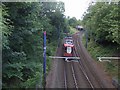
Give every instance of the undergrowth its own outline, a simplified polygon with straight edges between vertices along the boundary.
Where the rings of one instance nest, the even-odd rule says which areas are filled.
[[[98,61],[98,58],[96,58],[101,56],[102,58],[103,56],[108,57],[114,56],[114,55],[119,52],[116,50],[116,46],[111,45],[105,46],[103,46],[94,42],[93,40],[90,40],[87,45],[87,49],[89,53],[94,60]],[[101,62],[101,64],[103,64],[105,71],[112,77],[118,78],[118,65],[119,67],[118,62],[117,60],[109,60],[112,62]],[[86,39],[84,35],[83,36],[82,41],[85,47],[86,43]]]
[[[70,34],[75,34],[75,33],[79,31],[75,29],[76,28],[70,27]]]
[[[51,42],[47,47],[46,56],[47,60],[46,58],[47,62],[46,69],[47,73],[46,71],[47,75],[49,71],[51,66],[52,58],[48,57],[50,56],[54,56],[56,52],[57,47],[57,43],[53,41],[54,42]]]

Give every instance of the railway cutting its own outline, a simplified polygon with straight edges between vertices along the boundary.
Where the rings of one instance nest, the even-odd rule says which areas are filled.
[[[112,85],[112,81],[108,80],[106,75],[101,69],[96,66],[96,63],[95,63],[87,52],[82,44],[81,40],[82,39],[78,36],[83,33],[79,32],[78,33],[71,36],[68,36],[64,38],[63,42],[59,48],[60,49],[56,51],[60,52],[55,55],[57,56],[51,56],[49,57],[54,59],[53,62],[51,70],[48,75],[46,82],[46,88],[77,88],[75,89],[84,88],[90,88],[94,90],[94,89],[99,88],[111,88],[116,90],[114,86]]]

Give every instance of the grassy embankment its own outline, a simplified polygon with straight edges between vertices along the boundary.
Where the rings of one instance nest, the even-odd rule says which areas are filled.
[[[118,78],[118,61],[116,60],[111,60],[111,62],[99,62],[97,58],[98,57],[108,56],[108,57],[116,55],[114,54],[117,53],[116,48],[115,50],[116,47],[111,45],[107,46],[103,46],[94,42],[95,41],[90,40],[88,43],[87,48],[88,52],[90,53],[91,57],[99,63],[102,64],[102,65],[107,73],[112,77]],[[85,36],[84,34],[83,37],[82,41],[85,46],[86,41]]]
[[[76,28],[70,27],[70,34],[75,34],[75,33],[79,31],[75,29]]]
[[[57,47],[57,45],[56,41],[52,41],[54,42],[49,43],[49,45],[47,45],[46,54],[46,56],[47,60],[46,58],[47,62],[46,69],[47,73],[47,75],[49,71],[51,66],[51,63],[53,59],[48,56],[55,56],[56,51]]]

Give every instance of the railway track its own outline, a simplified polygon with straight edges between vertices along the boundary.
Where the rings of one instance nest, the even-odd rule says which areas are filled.
[[[64,84],[65,87],[63,88],[78,88],[77,81],[76,83],[77,79],[75,75],[75,73],[72,65],[71,62],[67,63],[69,62],[65,62],[64,73],[64,82],[65,86]]]
[[[64,65],[64,88],[77,88],[75,89],[82,88],[92,88],[94,90],[94,88],[96,88],[88,75],[85,70],[81,62],[79,61],[77,62],[65,62]],[[76,57],[80,57],[77,49],[75,48],[73,52],[74,56]],[[77,44],[76,42],[75,44]]]
[[[92,83],[84,70],[79,63],[80,62],[65,62],[64,73],[64,85],[65,83],[64,88],[77,88],[75,89],[82,88],[92,88],[94,90],[94,85],[93,87]]]
[[[64,84],[65,88],[77,88],[75,89],[82,88],[90,88],[94,89],[94,87],[92,83],[84,70],[81,64],[79,63],[81,62],[65,62],[64,65],[65,63],[64,72],[64,82],[65,86]],[[77,56],[77,55],[74,50],[74,55]]]
[[[74,38],[75,40],[74,44],[75,42],[75,52],[77,56],[81,58],[80,62],[79,60],[79,66],[83,69],[81,70],[85,70],[83,72],[85,73],[86,77],[88,80],[88,81],[90,84],[92,88],[103,88],[103,86],[98,78],[95,74],[93,70],[92,69],[89,64],[91,62],[88,62],[86,57],[83,52],[79,41],[78,42],[78,38]],[[77,49],[76,50],[76,48],[77,48]]]
[[[109,87],[104,85],[105,81],[104,83],[104,79],[103,81],[101,77],[100,79],[99,76],[97,72],[95,71],[98,70],[91,65],[94,65],[91,60],[93,60],[89,57],[86,57],[85,53],[82,47],[84,47],[80,44],[83,43],[78,39],[81,37],[73,37],[73,39],[75,42],[74,41],[75,46],[74,51],[74,56],[76,57],[80,57],[81,59],[77,61],[79,62],[64,62],[66,63],[65,66],[66,70],[69,70],[64,72],[66,72],[66,88],[77,88],[75,89],[82,88],[90,88],[94,90],[94,89],[99,88],[106,88],[106,90],[108,89],[109,90]],[[71,76],[69,75],[72,74]],[[71,78],[73,79],[70,79]]]
[[[94,89],[94,87],[91,81],[86,73],[84,68],[83,67],[81,62],[80,61],[79,59],[78,64],[77,62],[74,66],[78,67],[79,70],[77,71],[81,71],[80,75],[81,74],[81,72],[83,77],[81,78],[85,78],[83,79],[87,82],[85,84],[88,86],[85,88],[90,88]],[[77,52],[74,51],[74,55],[77,57],[78,57]],[[74,62],[73,61],[73,63],[74,63]]]
[[[64,88],[65,88],[69,87],[67,85],[67,76],[66,69],[64,66]],[[63,65],[65,66],[65,64]]]
[[[94,68],[93,63],[91,58],[88,57],[90,56],[86,54],[84,48],[83,50],[83,46],[81,44],[82,42],[78,39],[81,38],[75,35],[75,37],[73,36],[74,43],[75,47],[73,51],[73,55],[81,58],[80,59],[78,62],[74,61],[76,62],[70,61],[72,62],[66,62],[66,61],[62,59],[57,59],[59,60],[54,61],[54,66],[55,64],[54,69],[55,69],[53,74],[53,71],[51,74],[52,79],[51,77],[48,84],[47,82],[47,87],[55,88],[56,87],[68,89],[71,88],[79,89],[80,88],[90,88],[94,90],[94,89],[99,88],[108,88],[108,90],[110,85],[105,82],[104,77],[103,78],[99,78],[99,76],[100,76],[98,72],[95,71],[99,69],[96,68]],[[63,47],[59,48],[58,56],[62,56],[63,49],[61,48]],[[93,69],[97,69],[95,70]]]

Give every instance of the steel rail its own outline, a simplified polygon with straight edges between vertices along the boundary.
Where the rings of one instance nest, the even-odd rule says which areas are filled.
[[[66,79],[67,75],[66,72],[65,61],[64,63],[64,78],[65,82],[64,80],[65,86],[66,89],[67,87],[67,77]]]
[[[80,62],[79,60],[79,65],[80,63],[79,68],[82,72],[86,79],[90,85],[93,90],[94,88],[94,87],[87,75],[84,70],[81,63]]]
[[[74,71],[72,63],[70,61],[70,65],[72,66],[70,66],[72,71],[72,75],[74,82],[75,88],[79,89],[78,88],[77,80],[75,76],[75,71]],[[65,85],[65,89],[67,89],[68,88],[67,83],[67,78],[66,67],[64,67],[64,81],[65,79],[64,83]]]
[[[93,90],[94,90],[94,86],[93,85],[86,73],[82,66],[82,65],[80,61],[78,61],[80,65],[79,66],[79,70],[80,68],[85,77],[88,82]],[[74,52],[75,56],[78,56],[78,54],[75,46],[74,50],[76,50]]]
[[[103,87],[103,86],[99,80],[95,78],[96,80],[99,84],[102,89]],[[80,47],[81,49],[81,46],[80,46],[77,38],[76,42],[79,48]],[[84,57],[83,57],[84,59],[86,58]],[[86,60],[85,63],[87,63]],[[82,48],[81,50],[83,51]],[[92,74],[94,75],[93,72]],[[79,63],[81,63],[80,61]],[[95,77],[96,77],[96,76],[95,75]]]
[[[72,75],[74,80],[75,88],[79,89],[78,88],[77,80],[75,76],[75,71],[74,71],[72,63],[71,63]]]

